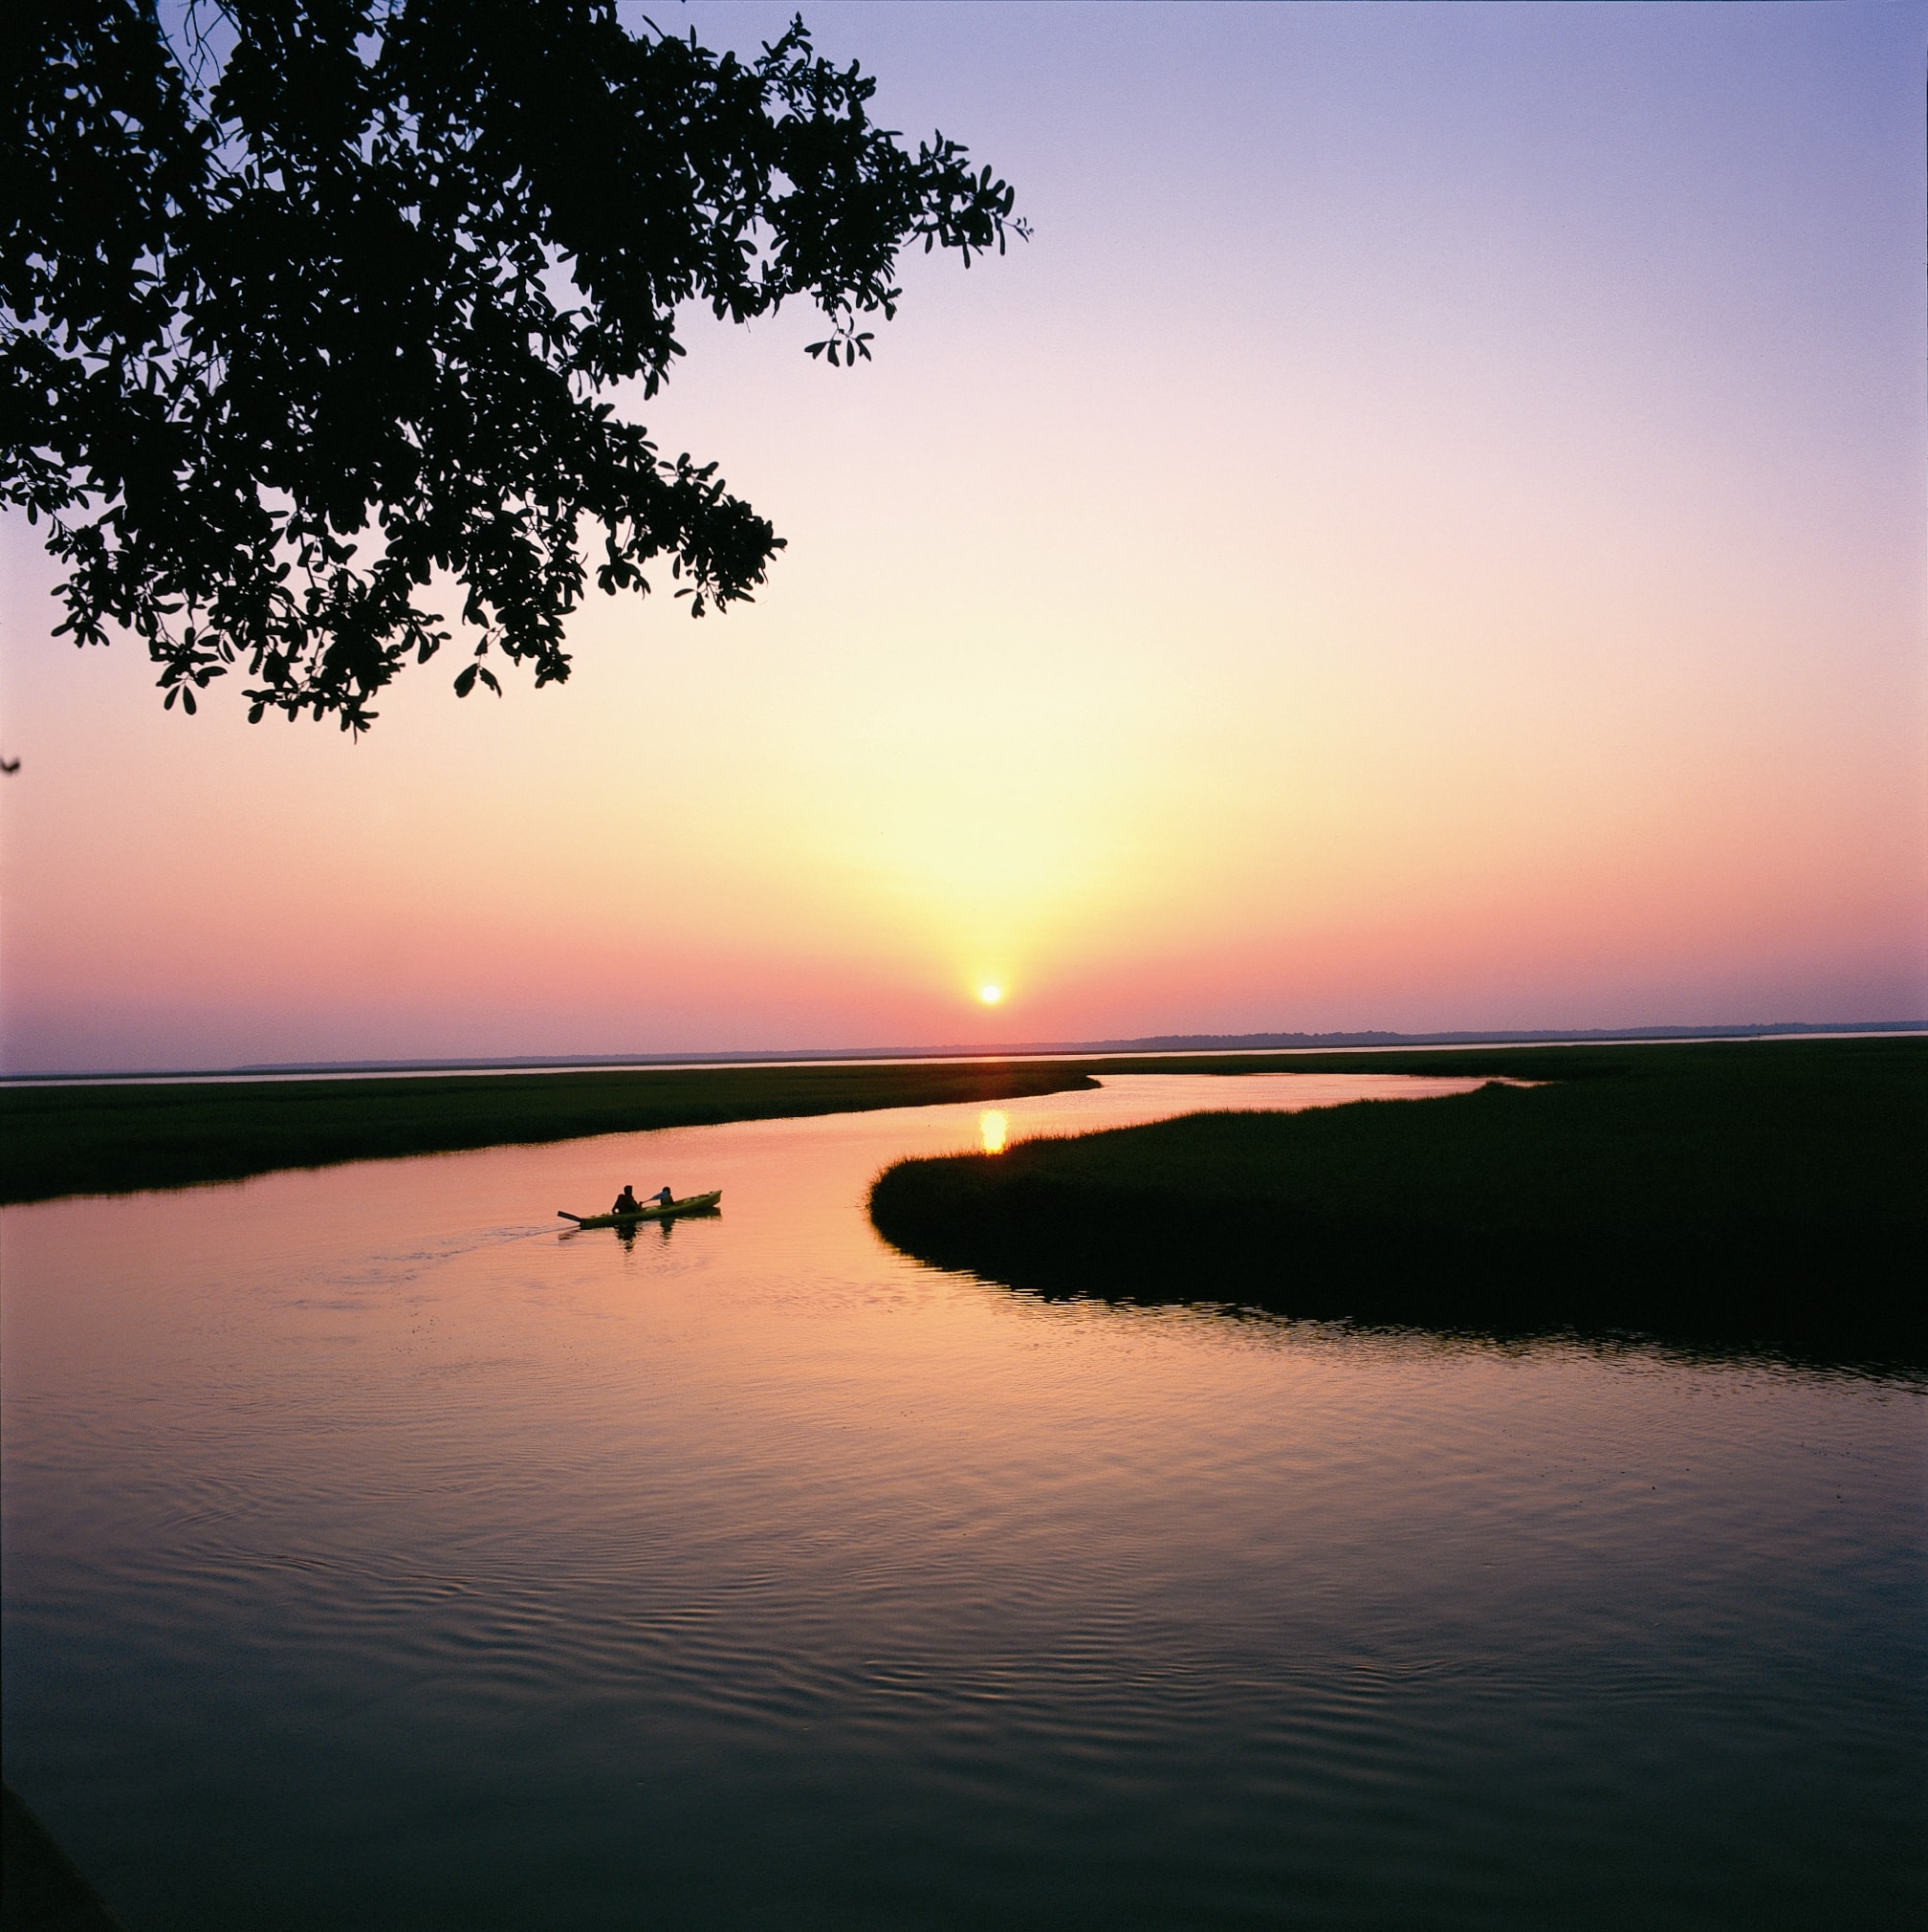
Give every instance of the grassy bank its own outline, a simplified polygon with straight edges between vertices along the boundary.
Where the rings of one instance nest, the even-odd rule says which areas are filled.
[[[1921,1257],[1928,1252],[1928,1041],[1849,1040],[1348,1056],[1347,1065],[1527,1075],[1558,1083],[1425,1102],[1369,1103],[1299,1114],[1218,1114],[1016,1147],[1005,1153],[899,1162],[877,1179],[872,1219],[887,1240],[917,1257],[1043,1293],[1253,1304],[1302,1316],[1500,1329],[1631,1328],[1689,1341],[1776,1346],[1837,1355],[1928,1359]]]
[[[0,1088],[0,1201],[19,1202],[75,1194],[108,1193],[239,1178],[277,1169],[724,1122],[1017,1097],[1089,1085],[1078,1069],[1060,1064],[982,1062],[918,1065],[824,1065],[191,1084],[145,1084]]]
[[[1092,1070],[1247,1072],[1424,1064],[1450,1071],[1464,1055],[1282,1055],[1092,1060],[961,1061],[913,1065],[861,1064],[270,1081],[0,1087],[0,1203],[233,1179],[278,1169],[723,1122],[1019,1097],[1090,1087]]]

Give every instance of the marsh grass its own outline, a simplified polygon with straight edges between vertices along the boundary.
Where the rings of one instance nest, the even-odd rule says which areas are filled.
[[[1928,1353],[1928,1041],[1888,1039],[1347,1056],[1356,1069],[1487,1073],[1549,1082],[1419,1102],[1373,1101],[1299,1113],[1205,1113],[1144,1127],[1018,1143],[1002,1154],[901,1161],[877,1178],[869,1203],[879,1232],[912,1256],[1044,1294],[1238,1303],[1307,1317],[1525,1332],[1562,1328],[1915,1361]]]
[[[1008,1098],[1091,1086],[1075,1066],[1020,1061],[903,1065],[852,1065],[242,1082],[68,1085],[0,1089],[0,1201],[20,1202],[69,1195],[113,1193],[240,1178],[279,1169],[745,1120]]]
[[[1232,1057],[956,1060],[910,1065],[869,1063],[240,1081],[148,1081],[0,1087],[0,1203],[230,1180],[281,1169],[734,1121],[1014,1098],[1091,1087],[1093,1071],[1237,1072],[1345,1069],[1393,1059],[1408,1067],[1416,1056],[1294,1056],[1275,1053]]]

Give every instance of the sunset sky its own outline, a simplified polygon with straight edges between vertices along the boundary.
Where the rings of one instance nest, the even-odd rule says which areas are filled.
[[[906,304],[855,374],[809,362],[810,312],[743,330],[690,318],[688,357],[664,397],[624,408],[721,471],[790,540],[756,605],[692,626],[668,598],[592,600],[573,624],[577,673],[565,688],[453,699],[454,660],[406,674],[363,742],[314,725],[246,724],[237,678],[191,718],[162,712],[143,651],[51,642],[53,568],[21,517],[0,524],[0,752],[24,762],[5,780],[0,1035],[7,1070],[209,1066],[266,1061],[902,1045],[1266,1030],[1889,1021],[1928,1015],[1928,675],[1924,675],[1924,7],[806,7],[822,51],[874,70],[887,125],[955,135],[1014,183],[1036,237],[998,262],[906,259]],[[791,9],[663,5],[660,23],[751,50]]]

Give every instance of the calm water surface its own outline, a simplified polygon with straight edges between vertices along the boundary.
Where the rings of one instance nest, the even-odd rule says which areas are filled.
[[[704,1129],[275,1175],[236,1186],[9,1210],[3,1232],[6,1771],[138,1932],[175,1928],[753,1926],[1870,1926],[1921,1922],[1928,1663],[1927,1411],[1919,1385],[1556,1343],[1515,1349],[1193,1311],[1042,1304],[895,1257],[862,1214],[868,1178],[894,1156],[1216,1105],[1388,1090],[1383,1078],[1138,1076],[1090,1095]],[[559,1233],[554,1209],[599,1210],[622,1184],[726,1189],[722,1218],[620,1235]],[[1233,1305],[1236,1279],[1184,1287]]]

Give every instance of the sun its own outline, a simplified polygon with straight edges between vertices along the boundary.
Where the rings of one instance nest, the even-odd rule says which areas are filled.
[[[979,988],[978,996],[983,1004],[995,1005],[1000,1002],[1003,997],[1003,989],[998,985],[992,983],[986,983]]]

